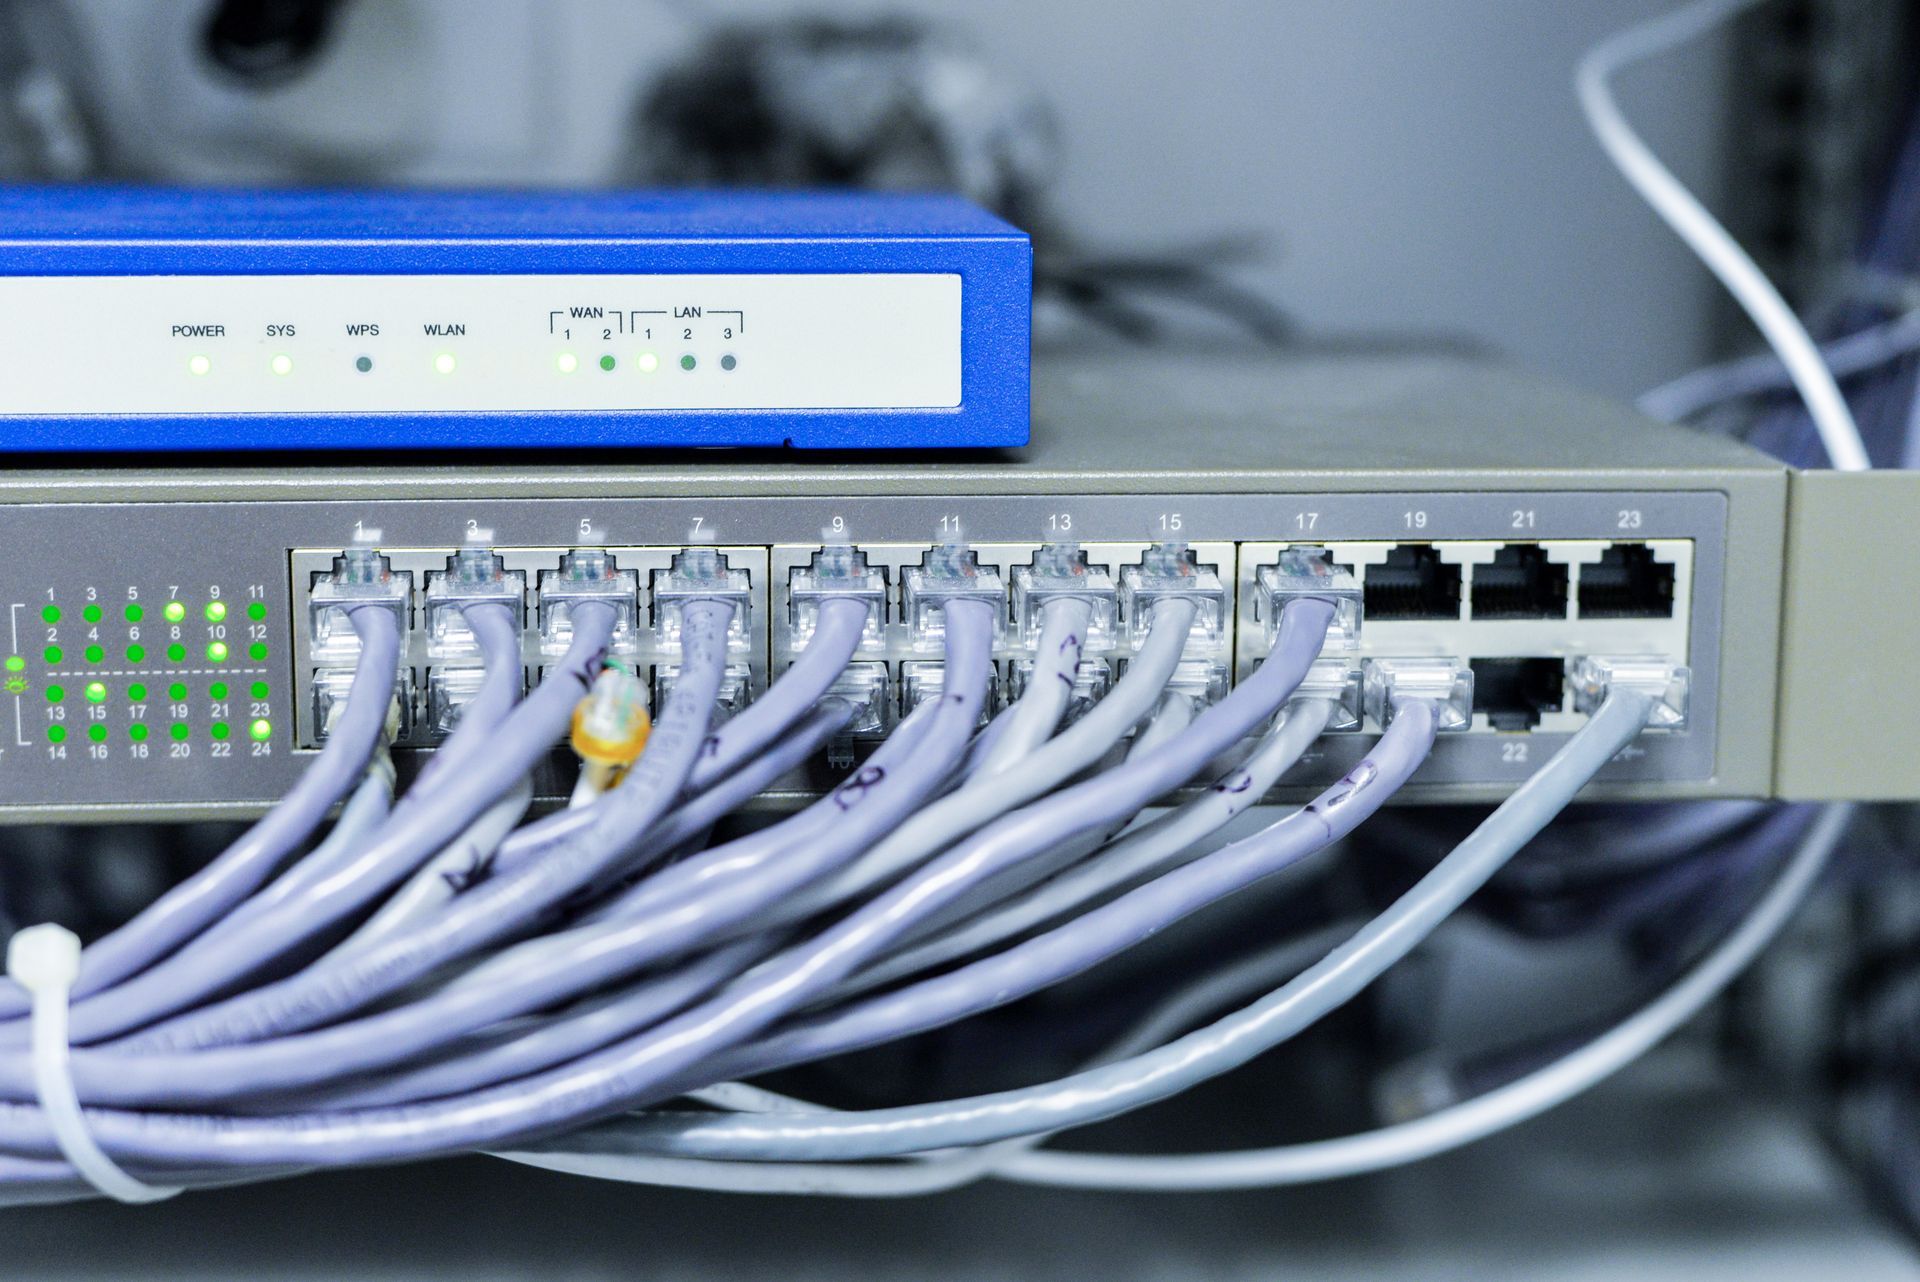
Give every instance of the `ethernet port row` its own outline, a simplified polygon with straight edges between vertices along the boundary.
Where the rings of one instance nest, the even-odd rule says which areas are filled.
[[[1460,617],[1462,597],[1462,572],[1459,566],[1443,562],[1434,546],[1423,544],[1401,544],[1390,549],[1384,562],[1367,566],[1363,580],[1364,616],[1369,621],[1413,620],[1451,620]]]
[[[1569,572],[1567,566],[1552,561],[1538,544],[1507,544],[1498,549],[1493,562],[1475,565],[1471,593],[1472,614],[1475,619],[1565,619],[1569,600]]]
[[[1557,658],[1477,658],[1470,661],[1474,679],[1473,712],[1486,714],[1491,729],[1511,732],[1531,730],[1539,724],[1543,713],[1561,711],[1565,700],[1565,662]]]
[[[1649,545],[1637,543],[1616,543],[1606,549],[1598,562],[1582,565],[1577,597],[1581,617],[1589,619],[1616,618],[1672,618],[1675,604],[1675,565],[1658,560]]]

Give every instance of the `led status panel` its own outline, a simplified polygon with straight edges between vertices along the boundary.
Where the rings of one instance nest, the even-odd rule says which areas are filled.
[[[955,197],[896,193],[268,192],[36,187],[0,191],[0,452],[770,446],[822,449],[1005,447],[1029,444],[1031,245],[1024,233]]]

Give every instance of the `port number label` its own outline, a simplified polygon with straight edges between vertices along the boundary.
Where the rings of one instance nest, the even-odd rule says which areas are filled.
[[[1047,523],[1048,530],[1052,532],[1069,532],[1074,528],[1071,513],[1060,512],[1050,514]]]
[[[831,517],[828,527],[831,533],[838,535],[845,533],[847,527],[844,516],[836,514]]]
[[[1305,511],[1296,514],[1295,523],[1296,529],[1303,532],[1310,532],[1316,529],[1320,513],[1316,511]]]
[[[1528,761],[1528,754],[1529,744],[1523,740],[1506,742],[1501,744],[1501,759],[1502,763],[1523,764]]]
[[[1428,513],[1424,510],[1410,510],[1405,512],[1403,518],[1407,529],[1425,529],[1429,522]]]
[[[1641,529],[1643,522],[1643,514],[1641,510],[1635,509],[1621,509],[1617,515],[1617,528],[1625,530]]]
[[[1536,528],[1536,514],[1534,509],[1517,509],[1512,513],[1511,528],[1518,530]]]
[[[1159,528],[1165,532],[1177,532],[1183,529],[1183,518],[1181,513],[1175,512],[1173,513],[1163,513],[1159,519]]]

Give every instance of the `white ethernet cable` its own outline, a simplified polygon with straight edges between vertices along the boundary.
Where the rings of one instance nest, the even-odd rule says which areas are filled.
[[[1629,124],[1613,96],[1608,80],[1620,69],[1686,44],[1762,0],[1698,0],[1604,39],[1584,54],[1575,72],[1576,89],[1583,112],[1599,144],[1637,192],[1730,291],[1778,355],[1805,402],[1834,469],[1850,471],[1872,467],[1855,419],[1812,338],[1772,282],[1696,196],[1665,166]]]

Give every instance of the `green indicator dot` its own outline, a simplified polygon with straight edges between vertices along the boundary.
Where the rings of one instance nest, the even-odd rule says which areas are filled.
[[[85,648],[84,655],[87,662],[91,664],[98,664],[104,659],[104,649],[98,645],[90,645]]]
[[[83,689],[84,698],[89,702],[97,704],[105,701],[109,692],[104,682],[97,681],[91,681]]]
[[[183,621],[186,615],[186,606],[181,602],[176,600],[167,602],[163,609],[163,616],[168,622],[177,623]]]
[[[225,700],[228,695],[228,686],[223,682],[213,682],[209,688],[209,695],[216,700]]]
[[[175,643],[168,646],[166,653],[169,661],[177,664],[184,661],[186,654],[185,646],[179,643]]]
[[[267,608],[265,602],[255,601],[248,606],[247,613],[249,618],[257,621],[266,618]]]
[[[373,362],[371,358],[363,355],[356,358],[355,363],[355,367],[358,372],[365,373],[370,372],[373,367]]]
[[[129,726],[128,733],[130,739],[136,742],[143,742],[148,736],[148,727],[142,723],[136,723]]]
[[[248,728],[249,737],[256,742],[263,742],[271,738],[273,731],[271,722],[263,717],[252,721]]]
[[[264,699],[268,697],[269,689],[268,684],[263,681],[257,681],[251,684],[250,691],[251,697],[255,699]]]
[[[616,358],[610,354],[602,356],[599,361],[600,368],[604,371],[612,371],[616,365]]]
[[[44,661],[50,666],[59,664],[64,656],[59,646],[46,646],[43,655]]]
[[[49,685],[45,692],[47,700],[52,703],[60,703],[64,698],[64,692],[63,688],[57,685]]]
[[[140,622],[144,616],[144,609],[136,603],[129,603],[125,608],[125,618],[130,622]]]
[[[146,655],[144,647],[138,644],[132,644],[127,647],[126,656],[128,662],[137,664],[143,662]]]
[[[184,700],[187,696],[187,687],[182,683],[175,682],[168,687],[168,697],[175,701]]]
[[[224,602],[216,600],[208,602],[204,609],[204,614],[206,619],[211,622],[221,622],[227,617],[227,607]]]
[[[737,366],[737,360],[735,356],[731,354],[727,354],[722,356],[720,363],[721,367],[724,371],[733,371]]]
[[[106,725],[96,723],[89,726],[87,733],[88,738],[95,743],[104,742],[108,735]]]
[[[190,735],[190,728],[186,723],[176,722],[169,727],[170,737],[177,741],[185,741]]]
[[[53,725],[48,728],[47,735],[50,742],[58,744],[64,741],[67,733],[65,727],[60,725]]]
[[[83,608],[83,619],[89,623],[96,623],[100,621],[103,613],[97,604],[89,604]]]
[[[248,651],[250,659],[256,661],[261,661],[266,659],[268,655],[268,646],[263,642],[255,642],[250,646]]]
[[[26,665],[25,659],[18,655],[12,655],[5,660],[4,667],[7,672],[16,673],[23,671]]]
[[[131,701],[138,702],[144,701],[147,696],[147,691],[144,685],[136,683],[129,686],[127,691],[128,697]]]
[[[226,661],[229,656],[229,648],[225,642],[215,641],[207,645],[206,654],[209,661],[218,663]]]
[[[41,610],[41,615],[44,621],[50,624],[59,622],[62,613],[57,606],[47,605]]]
[[[688,371],[695,369],[697,362],[695,356],[689,353],[682,356],[679,363],[682,369]]]
[[[227,724],[223,722],[214,722],[209,727],[209,733],[214,740],[224,740],[228,738],[230,732]]]

